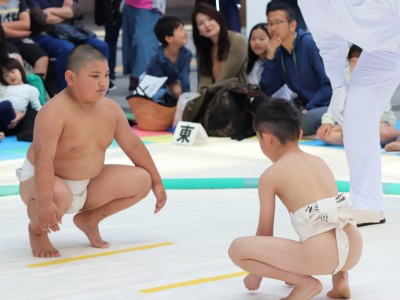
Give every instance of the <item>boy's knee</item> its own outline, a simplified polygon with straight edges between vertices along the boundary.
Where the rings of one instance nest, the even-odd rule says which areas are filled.
[[[136,170],[139,174],[138,175],[138,184],[142,193],[143,198],[146,197],[151,190],[152,186],[152,180],[149,172],[146,170],[142,168],[136,167],[138,169]]]
[[[62,180],[57,180],[56,178],[53,193],[53,199],[57,206],[63,210],[68,210],[72,203],[72,193],[70,189],[68,187]]]
[[[234,261],[238,259],[239,259],[240,249],[242,249],[243,242],[243,238],[236,238],[231,244],[229,248],[228,253],[229,257]]]

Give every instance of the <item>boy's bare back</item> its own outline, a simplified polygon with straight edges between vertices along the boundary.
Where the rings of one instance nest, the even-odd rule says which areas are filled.
[[[294,212],[300,208],[318,200],[337,196],[338,192],[333,174],[323,160],[316,156],[303,152],[299,147],[293,147],[293,150],[282,155],[271,167],[267,169],[261,177],[259,187],[263,189],[271,188],[290,212]]]

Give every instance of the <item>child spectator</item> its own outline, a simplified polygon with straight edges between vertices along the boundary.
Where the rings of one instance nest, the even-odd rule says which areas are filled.
[[[332,113],[332,108],[330,104],[326,113],[322,117],[321,121],[321,125],[318,129],[316,135],[324,142],[329,145],[343,145],[343,129],[341,125],[336,122]],[[379,131],[380,135],[380,144],[385,145],[393,140],[400,134],[396,128],[396,117],[389,104],[386,108],[381,118]],[[347,59],[348,59],[347,79],[349,82],[351,73],[355,67],[358,59],[362,53],[362,49],[356,45],[352,45],[349,50]]]
[[[281,280],[295,286],[288,299],[310,299],[321,292],[323,287],[320,281],[310,275],[333,274],[333,289],[327,293],[329,297],[350,299],[350,291],[347,272],[358,263],[362,252],[362,239],[354,218],[362,214],[370,217],[368,211],[353,210],[346,196],[338,193],[334,176],[325,162],[318,157],[304,152],[299,148],[298,141],[302,135],[301,127],[302,115],[293,103],[282,99],[276,98],[260,106],[255,115],[254,126],[262,152],[274,163],[261,176],[259,182],[259,192],[260,210],[258,227],[256,237],[244,237],[234,240],[229,250],[229,254],[234,263],[250,273],[244,280],[246,288],[250,290],[258,289],[263,277]],[[273,236],[274,226],[275,199],[277,195],[289,212],[293,226],[300,238],[300,242]]]
[[[260,84],[261,79],[261,75],[264,68],[264,63],[267,58],[268,46],[271,40],[267,27],[267,23],[258,23],[251,29],[249,37],[248,50],[248,61],[246,70],[248,77],[248,82],[252,84]],[[291,101],[293,97],[293,93],[286,84],[277,91],[271,97],[276,97],[283,98]],[[255,109],[260,103],[251,104]]]
[[[155,102],[172,106],[176,105],[179,96],[184,92],[190,92],[190,64],[192,56],[191,51],[184,46],[187,44],[187,32],[185,31],[183,21],[178,18],[171,16],[166,16],[157,21],[154,30],[155,34],[161,45],[156,48],[145,70],[145,74],[157,77],[168,77],[166,83],[152,98]]]
[[[48,235],[51,231],[58,231],[64,213],[77,213],[74,217],[74,223],[88,238],[92,247],[107,248],[109,244],[103,240],[99,231],[99,223],[104,219],[139,202],[152,190],[157,200],[155,214],[166,204],[166,193],[160,176],[150,154],[140,139],[132,130],[120,106],[110,99],[104,97],[109,85],[109,69],[106,57],[91,45],[84,44],[76,47],[69,56],[65,76],[68,86],[45,104],[38,114],[35,125],[34,139],[28,150],[27,157],[17,174],[20,181],[20,195],[26,205],[30,222],[28,232],[33,255],[39,257],[56,257],[61,255],[50,242]],[[104,164],[106,150],[114,138],[134,165]]]
[[[0,71],[0,81],[2,84],[0,94],[0,131],[4,132],[7,135],[17,135],[17,140],[31,141],[33,132],[34,121],[38,110],[42,107],[39,98],[39,90],[35,87],[28,84],[24,69],[20,63],[15,59],[10,58],[3,62]]]

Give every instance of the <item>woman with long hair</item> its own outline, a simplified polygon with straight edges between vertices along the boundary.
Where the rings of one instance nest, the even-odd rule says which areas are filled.
[[[222,15],[211,5],[200,3],[193,9],[192,16],[193,38],[197,53],[198,59],[198,72],[199,76],[198,89],[231,78],[237,77],[240,82],[247,82],[246,68],[247,55],[246,50],[247,44],[245,36],[239,33],[228,30],[226,23]]]

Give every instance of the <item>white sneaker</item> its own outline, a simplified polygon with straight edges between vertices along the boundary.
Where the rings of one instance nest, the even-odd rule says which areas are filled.
[[[109,87],[107,93],[110,92],[115,91],[117,88],[115,81],[116,80],[112,80],[110,79]]]

